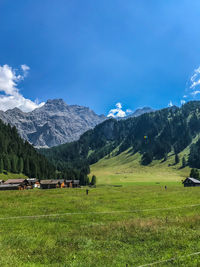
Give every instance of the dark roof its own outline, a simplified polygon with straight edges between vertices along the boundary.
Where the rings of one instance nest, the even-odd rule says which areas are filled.
[[[200,184],[200,180],[198,180],[194,178],[189,177],[187,178],[183,181],[183,183],[189,180],[193,182],[193,183]]]
[[[59,181],[57,180],[42,180],[41,179],[40,184],[58,184]]]
[[[9,179],[5,182],[3,183],[6,184],[20,184],[24,182],[25,181],[27,180],[25,179]]]

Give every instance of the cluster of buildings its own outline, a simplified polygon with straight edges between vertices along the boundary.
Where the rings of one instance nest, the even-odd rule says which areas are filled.
[[[35,178],[29,178],[27,179],[8,179],[7,181],[1,180],[0,181],[0,190],[21,190],[37,188],[44,189],[63,188],[75,188],[80,187],[80,181],[78,180],[66,180],[62,179],[54,180],[38,180]]]

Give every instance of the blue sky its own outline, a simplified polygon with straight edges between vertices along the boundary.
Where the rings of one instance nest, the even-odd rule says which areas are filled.
[[[15,82],[13,91],[24,98],[34,101],[38,99],[38,103],[54,98],[62,98],[69,104],[77,104],[87,106],[99,114],[101,113],[108,114],[109,110],[114,108],[116,103],[121,103],[124,110],[129,109],[133,110],[139,107],[150,106],[157,109],[167,106],[170,102],[179,106],[181,100],[198,99],[200,75],[200,36],[199,32],[200,18],[200,0],[169,0],[165,1],[157,0],[103,0],[99,1],[89,0],[58,0],[22,0],[18,1],[10,0],[0,0],[0,74],[4,75],[2,88],[0,75],[0,89],[3,95],[4,107],[6,103],[6,96],[9,96],[8,90],[5,84],[5,72],[14,74],[11,79]],[[22,70],[21,65],[30,67],[26,71]]]

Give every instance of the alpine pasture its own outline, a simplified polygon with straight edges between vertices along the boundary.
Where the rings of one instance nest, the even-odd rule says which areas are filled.
[[[91,171],[97,175],[98,184],[96,188],[89,188],[89,194],[86,196],[86,188],[72,189],[35,190],[0,192],[1,213],[0,218],[0,244],[1,248],[0,265],[5,266],[129,266],[151,266],[147,264],[158,262],[156,266],[197,266],[200,262],[200,244],[199,240],[200,234],[200,188],[184,188],[181,181],[189,170],[183,170],[178,167],[168,167],[169,162],[158,165],[155,161],[151,167],[138,167],[137,162],[132,159],[132,165],[127,158],[127,154],[123,154],[118,157],[104,159],[91,167]],[[167,189],[163,186],[167,184]]]

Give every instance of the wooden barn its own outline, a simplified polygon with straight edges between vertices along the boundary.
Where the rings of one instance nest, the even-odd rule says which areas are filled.
[[[194,178],[189,177],[187,178],[183,181],[184,187],[191,187],[200,186],[200,181]]]
[[[59,180],[41,180],[40,183],[40,188],[43,189],[49,189],[58,188],[60,187],[60,183]]]
[[[29,184],[27,180],[25,179],[9,179],[2,185],[14,185],[19,186],[19,189],[26,189],[26,188]]]

